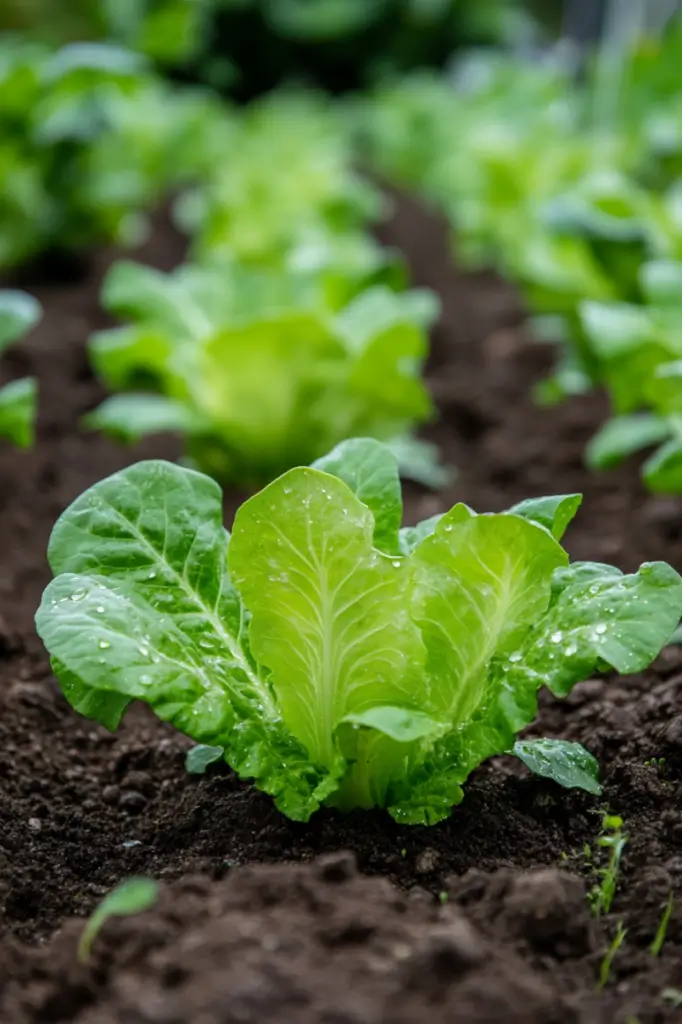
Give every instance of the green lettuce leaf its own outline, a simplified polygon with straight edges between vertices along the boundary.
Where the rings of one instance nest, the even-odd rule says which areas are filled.
[[[312,467],[337,477],[348,485],[356,496],[368,507],[374,518],[374,532],[373,541],[376,548],[390,554],[399,554],[399,533],[402,516],[402,497],[397,460],[386,446],[371,438],[354,438],[342,442],[328,454],[315,462]]]
[[[616,466],[630,455],[645,448],[658,444],[667,439],[670,433],[670,427],[665,418],[648,413],[638,413],[627,416],[615,417],[607,422],[590,441],[586,450],[586,462],[591,468],[604,469]]]
[[[12,290],[0,290],[0,352],[19,339],[38,323],[42,315],[40,305],[34,297],[24,292]]]
[[[551,779],[566,788],[580,788],[594,795],[600,795],[603,789],[599,783],[599,765],[595,757],[578,743],[554,739],[518,740],[514,745],[513,752],[534,774]]]
[[[21,448],[31,447],[35,438],[35,423],[37,399],[37,381],[31,377],[10,382],[0,389],[0,436],[8,439]]]
[[[546,528],[556,540],[561,540],[568,526],[575,516],[582,500],[582,494],[571,494],[539,498],[526,499],[510,508],[508,513],[520,516]]]
[[[279,806],[292,817],[307,817],[327,792],[329,773],[311,763],[294,739],[283,731],[270,685],[258,675],[246,642],[243,607],[227,573],[226,558],[229,537],[222,524],[221,489],[208,478],[165,462],[148,462],[128,468],[88,490],[59,518],[49,546],[49,562],[58,576],[47,589],[36,619],[39,632],[54,659],[58,673],[67,672],[67,686],[81,686],[78,707],[110,726],[116,713],[108,700],[98,707],[85,688],[116,694],[119,709],[127,699],[145,700],[160,716],[200,743],[225,746],[230,765],[274,795]]]
[[[229,554],[230,573],[251,613],[249,636],[254,657],[270,670],[272,685],[284,722],[316,762],[332,768],[338,756],[334,732],[347,715],[390,704],[418,710],[422,642],[408,615],[404,591],[409,568],[403,559],[380,554],[373,546],[374,520],[370,511],[342,481],[313,469],[296,469],[284,475],[242,506],[236,516]]]
[[[682,440],[676,436],[668,441],[647,460],[643,467],[643,476],[648,488],[653,492],[667,494],[678,494],[682,492]]]
[[[607,666],[623,674],[629,674],[643,670],[656,656],[671,636],[679,621],[679,603],[682,598],[682,579],[666,562],[646,563],[634,574],[627,575],[608,565],[578,562],[556,572],[552,582],[552,598],[547,610],[525,642],[508,655],[507,677],[512,687],[522,689],[526,682],[534,681],[536,686],[545,685],[558,697],[567,696],[575,684]]]
[[[179,432],[190,433],[202,427],[201,422],[186,405],[176,400],[155,394],[122,394],[109,397],[93,411],[84,417],[83,423],[88,429],[99,430],[117,439],[130,443],[135,442],[147,435],[162,432]]]

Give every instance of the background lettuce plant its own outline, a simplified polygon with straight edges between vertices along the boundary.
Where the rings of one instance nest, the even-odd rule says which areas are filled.
[[[647,303],[640,305],[621,303],[585,303],[580,307],[585,334],[599,361],[602,381],[607,389],[615,416],[606,423],[592,440],[587,451],[588,463],[595,468],[610,468],[635,452],[658,446],[643,464],[643,477],[650,490],[667,493],[682,493],[682,263],[669,260],[644,264],[641,269],[641,287]]]
[[[220,747],[233,769],[271,795],[284,814],[305,821],[323,803],[343,809],[385,807],[402,823],[435,823],[461,801],[467,776],[487,757],[514,750],[517,735],[536,715],[538,690],[545,684],[556,697],[566,696],[578,681],[610,668],[625,674],[644,669],[670,637],[682,614],[682,579],[665,563],[646,564],[630,576],[604,564],[570,563],[559,539],[580,503],[577,495],[529,500],[502,514],[478,515],[464,504],[413,527],[401,527],[401,494],[396,462],[387,448],[368,438],[345,442],[311,467],[290,470],[240,507],[230,536],[223,526],[221,491],[212,479],[164,462],[142,462],[100,482],[76,500],[55,525],[48,551],[54,574],[37,615],[37,626],[67,699],[79,712],[114,729],[132,700],[141,700],[197,742]],[[595,761],[582,748],[549,741],[525,741],[516,751],[529,766],[566,783],[597,790]]]
[[[214,167],[208,181],[198,190],[185,196],[178,205],[179,222],[192,238],[192,255],[199,260],[220,256],[259,266],[285,267],[306,244],[350,238],[363,237],[368,222],[378,219],[385,209],[385,200],[376,187],[354,169],[355,150],[338,111],[324,97],[305,92],[284,92],[250,105],[234,122],[235,129],[227,158]]]
[[[368,287],[337,313],[330,308],[326,274],[285,274],[254,271],[232,263],[205,268],[189,264],[168,275],[131,263],[116,264],[104,287],[107,307],[133,319],[133,324],[95,335],[90,348],[94,367],[110,388],[128,390],[105,401],[87,420],[89,425],[129,441],[160,430],[179,430],[187,439],[187,452],[195,464],[220,480],[241,483],[266,481],[292,465],[308,463],[344,438],[360,432],[388,441],[400,440],[434,411],[420,372],[428,347],[426,328],[437,309],[432,293],[415,291],[397,293],[384,286]],[[431,447],[421,446],[407,468],[428,483],[442,480]],[[352,279],[345,278],[345,290],[353,292]]]
[[[584,332],[579,310],[581,302],[641,302],[640,269],[645,261],[680,258],[681,221],[679,194],[680,156],[679,101],[675,100],[671,70],[679,59],[681,31],[674,28],[661,40],[647,40],[626,55],[621,85],[612,98],[606,95],[600,63],[576,86],[572,67],[551,57],[532,63],[514,56],[480,55],[461,61],[451,81],[424,75],[380,86],[368,108],[359,103],[354,109],[357,134],[371,163],[389,178],[418,189],[452,220],[457,258],[470,266],[493,265],[519,286],[531,314],[542,318],[537,327],[545,334],[552,316],[552,335],[562,342],[557,373],[537,391],[541,401],[553,401],[601,381],[601,366]]]
[[[209,98],[193,93],[181,94],[151,74],[140,55],[109,44],[77,43],[56,50],[9,36],[0,43],[0,132],[4,141],[0,158],[0,268],[14,266],[51,247],[76,248],[107,239],[128,244],[139,239],[145,215],[169,190],[201,178],[227,144],[229,121]]]

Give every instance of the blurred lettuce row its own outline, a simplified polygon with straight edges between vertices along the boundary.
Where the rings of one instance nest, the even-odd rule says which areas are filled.
[[[190,238],[190,260],[169,275],[125,260],[114,265],[104,283],[102,302],[124,325],[94,336],[90,349],[93,368],[114,395],[88,416],[87,425],[129,442],[147,434],[174,430],[185,437],[187,459],[222,482],[248,486],[263,484],[294,464],[308,464],[344,438],[360,434],[391,443],[404,474],[429,486],[440,486],[451,477],[439,464],[435,448],[410,436],[414,427],[432,418],[434,411],[420,374],[428,352],[428,329],[439,309],[431,292],[408,290],[405,263],[398,252],[380,247],[368,229],[385,211],[384,196],[354,169],[355,152],[343,118],[329,99],[313,93],[287,92],[256,102],[233,116],[230,159],[217,161],[202,185],[179,196],[174,214]]]
[[[291,80],[338,91],[359,88],[387,74],[425,65],[442,66],[456,48],[520,37],[529,22],[521,4],[502,0],[240,0],[5,0],[0,17],[0,31],[12,29],[33,33],[56,44],[82,38],[114,40],[196,80],[251,98]]]
[[[197,90],[177,91],[152,74],[139,54],[113,45],[94,43],[71,44],[58,50],[9,35],[0,44],[0,206],[0,270],[20,264],[49,248],[72,249],[102,241],[137,242],[144,231],[145,215],[167,192],[202,177],[229,145],[230,123],[217,101]]]
[[[216,165],[195,190],[188,190],[176,205],[177,220],[192,239],[192,256],[200,261],[228,257],[254,266],[304,269],[321,261],[376,263],[382,250],[368,237],[368,226],[384,214],[387,203],[379,190],[354,170],[355,150],[344,123],[333,103],[321,94],[299,91],[283,91],[247,106],[233,119],[234,131],[228,159]]]
[[[14,380],[0,387],[0,439],[7,440],[22,448],[29,448],[34,443],[37,388],[36,382],[33,376]],[[0,354],[20,339],[37,324],[41,316],[40,304],[31,296],[19,291],[6,289],[0,291]]]
[[[537,388],[538,401],[549,403],[604,382],[612,395],[616,414],[652,409],[668,417],[672,370],[638,380],[639,365],[651,366],[650,331],[644,352],[629,331],[617,342],[615,328],[600,337],[605,321],[616,323],[624,304],[635,309],[637,320],[657,319],[659,297],[652,299],[649,264],[671,266],[682,259],[682,109],[676,84],[682,59],[682,19],[660,40],[642,40],[628,57],[626,72],[610,118],[604,121],[596,74],[588,71],[584,85],[577,87],[572,68],[555,54],[533,61],[491,53],[474,55],[458,63],[451,82],[427,72],[377,90],[369,103],[350,104],[349,116],[368,160],[382,176],[419,192],[451,218],[457,260],[467,266],[495,266],[519,286],[540,337],[560,342],[557,372]],[[668,307],[664,342],[655,363],[682,358]],[[647,482],[661,488],[663,476],[646,471]]]

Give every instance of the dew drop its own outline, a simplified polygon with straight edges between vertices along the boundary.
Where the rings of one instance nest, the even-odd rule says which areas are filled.
[[[521,660],[522,656],[521,652],[517,651],[509,655],[509,661],[513,663],[517,663]]]
[[[561,631],[557,631],[552,634],[550,638],[551,642],[556,643],[560,643],[563,638],[563,634]]]
[[[111,643],[108,640],[102,639],[98,642],[98,647],[101,649],[107,649],[111,647]]]
[[[567,657],[571,657],[577,653],[577,644],[574,642],[572,642],[567,645],[564,652]]]
[[[140,675],[140,681],[143,685],[147,685],[151,683],[153,678],[148,674],[145,673]]]
[[[100,605],[96,607],[96,612],[100,614],[103,614],[105,610],[104,606]]]
[[[446,524],[444,528],[445,532],[452,532],[453,527],[452,524]]]
[[[150,580],[155,579],[157,575],[157,571],[153,570],[148,573],[148,574],[147,578]]]
[[[139,648],[139,652],[143,657],[147,657],[149,655],[149,651],[147,647],[141,645]]]
[[[594,595],[598,593],[600,589],[600,588],[599,584],[594,584],[589,587],[589,593]]]
[[[393,567],[398,568],[401,566],[401,561],[397,559],[392,562]]]
[[[603,635],[605,632],[606,634],[607,626],[603,623],[599,623],[595,628],[595,633],[599,635]]]
[[[283,488],[283,493],[288,495],[289,494],[292,492],[292,488],[288,486]]]

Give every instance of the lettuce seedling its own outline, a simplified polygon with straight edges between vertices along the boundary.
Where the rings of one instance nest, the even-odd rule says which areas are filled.
[[[105,923],[111,918],[133,916],[153,907],[158,902],[159,886],[155,880],[143,877],[134,877],[122,881],[101,901],[86,923],[77,946],[77,959],[84,964],[88,964],[93,944]]]
[[[75,709],[113,730],[132,700],[141,700],[199,744],[222,747],[226,761],[240,775],[274,797],[278,808],[293,819],[306,820],[322,803],[342,809],[384,807],[401,823],[434,823],[448,816],[471,772],[488,757],[513,750],[517,734],[536,717],[538,689],[544,685],[559,698],[597,671],[637,672],[650,663],[671,635],[682,613],[682,578],[665,563],[645,564],[632,576],[603,564],[570,563],[558,540],[580,501],[576,495],[527,501],[506,513],[478,515],[463,503],[414,527],[401,527],[401,492],[396,462],[389,451],[373,439],[348,440],[312,467],[290,470],[240,506],[231,536],[223,527],[221,488],[207,476],[161,461],[141,462],[93,486],[69,507],[54,526],[48,556],[55,575],[37,614],[37,625],[64,693]],[[546,740],[536,756],[545,773],[556,752]],[[570,750],[559,748],[559,774],[565,779]],[[530,765],[531,740],[519,752]],[[584,757],[577,770],[593,770]]]
[[[188,453],[195,465],[220,480],[241,483],[267,481],[292,465],[309,463],[342,439],[360,433],[391,442],[433,415],[432,404],[419,375],[428,347],[426,327],[436,312],[435,298],[428,292],[395,293],[383,285],[369,288],[338,312],[330,311],[315,274],[283,274],[251,270],[235,264],[205,267],[189,264],[168,275],[129,262],[115,265],[105,284],[104,300],[109,309],[132,319],[133,324],[94,336],[90,353],[97,372],[111,388],[130,392],[110,398],[87,418],[88,425],[129,441],[158,430],[177,430],[186,436]],[[422,446],[419,461],[410,451],[408,469],[426,483],[440,482],[431,448]]]
[[[37,386],[34,378],[26,377],[9,383],[0,388],[0,437],[8,439],[20,447],[30,447],[34,439],[34,428]],[[40,320],[41,308],[37,301],[31,296],[19,291],[5,290],[0,292],[0,353],[30,330]]]

